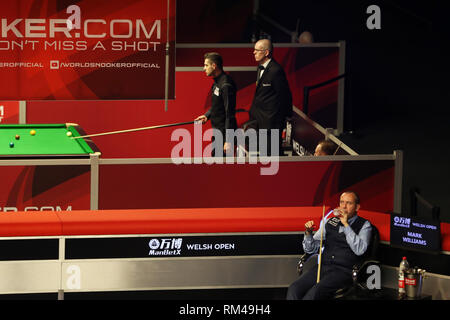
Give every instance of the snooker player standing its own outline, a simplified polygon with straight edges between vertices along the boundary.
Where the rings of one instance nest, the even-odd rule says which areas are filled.
[[[203,69],[208,77],[212,77],[214,80],[211,90],[211,107],[205,114],[198,117],[194,120],[204,123],[210,118],[213,129],[219,130],[222,134],[224,144],[223,149],[225,154],[233,150],[230,150],[232,145],[226,136],[226,129],[233,129],[233,132],[237,127],[237,122],[235,117],[236,97],[236,86],[230,75],[226,74],[223,70],[223,60],[220,54],[213,52],[209,53],[206,53],[204,57],[204,65]],[[231,140],[235,135],[231,135]]]

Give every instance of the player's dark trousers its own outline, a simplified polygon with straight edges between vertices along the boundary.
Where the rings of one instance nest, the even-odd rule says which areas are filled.
[[[288,289],[287,296],[287,300],[321,300],[333,298],[335,292],[339,289],[349,285],[352,283],[351,270],[331,265],[322,265],[321,272],[320,282],[317,284],[317,275],[318,265],[316,265],[308,271],[300,276],[297,280],[292,283]]]
[[[275,131],[269,130],[267,130],[265,134],[265,139],[266,143],[261,143],[259,139],[261,134],[262,134],[261,131],[258,131],[258,148],[260,156],[283,156],[282,143],[282,130]],[[272,132],[277,137],[278,143],[278,148],[273,148],[272,143]]]

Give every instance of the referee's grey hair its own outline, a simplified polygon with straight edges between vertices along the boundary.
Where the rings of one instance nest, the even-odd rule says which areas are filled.
[[[263,43],[267,43],[267,46],[264,46],[264,49],[269,51],[269,56],[272,56],[273,52],[273,44],[271,40],[269,39],[259,39],[263,41],[265,42]]]

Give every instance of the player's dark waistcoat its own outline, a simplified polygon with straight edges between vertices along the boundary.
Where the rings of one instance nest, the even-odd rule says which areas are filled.
[[[221,130],[224,135],[225,129],[236,129],[237,125],[235,116],[236,98],[236,85],[230,76],[225,73],[223,73],[214,79],[214,83],[212,87],[211,104],[211,113],[210,118],[212,127]]]
[[[346,240],[345,233],[343,232],[339,233],[339,227],[342,225],[338,217],[333,217],[327,221],[326,227],[326,238],[324,242],[324,249],[322,259],[322,264],[333,264],[352,269],[353,265],[360,261],[361,257],[356,255],[351,249]],[[366,220],[358,216],[350,226],[357,235],[359,233]]]

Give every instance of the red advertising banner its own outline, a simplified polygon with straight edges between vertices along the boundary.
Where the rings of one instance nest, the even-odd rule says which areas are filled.
[[[0,213],[5,212],[30,211],[60,211],[85,210],[90,208],[90,166],[72,166],[68,165],[48,166],[0,166],[0,177],[2,177],[2,182],[0,185]]]
[[[0,124],[15,124],[19,123],[19,101],[0,101]]]
[[[175,53],[175,0],[83,0],[79,1],[43,0],[18,0],[13,2],[5,1],[0,2],[0,99],[9,100],[33,100],[162,99],[166,98],[166,82],[168,89],[167,98],[174,99]],[[167,54],[169,62],[166,70]]]

